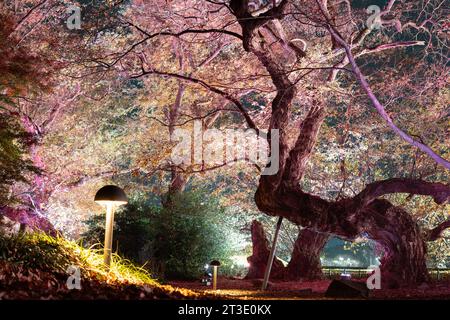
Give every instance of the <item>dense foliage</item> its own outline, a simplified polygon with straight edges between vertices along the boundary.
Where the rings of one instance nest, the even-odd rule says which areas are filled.
[[[15,119],[0,113],[0,206],[10,203],[15,200],[15,197],[9,193],[11,185],[17,182],[26,182],[25,174],[32,172],[37,172],[31,161],[26,158],[26,142],[29,137],[22,129]]]
[[[82,17],[81,30],[66,27],[68,1],[5,0],[0,6],[0,204],[11,194],[20,194],[21,206],[17,221],[23,224],[27,215],[47,218],[66,236],[78,239],[83,228],[83,220],[102,211],[91,199],[100,186],[111,183],[124,187],[127,193],[165,194],[178,174],[192,185],[209,185],[208,201],[203,201],[199,195],[181,194],[168,206],[156,205],[148,200],[136,200],[117,214],[117,228],[114,246],[119,252],[142,264],[148,261],[152,271],[171,277],[196,276],[206,260],[230,255],[228,245],[238,248],[230,239],[227,224],[232,224],[248,237],[249,212],[286,216],[279,243],[279,255],[287,262],[301,227],[314,226],[316,230],[355,241],[361,236],[391,245],[385,252],[395,252],[401,243],[407,252],[422,246],[411,244],[413,240],[422,243],[421,232],[414,232],[416,239],[408,239],[411,230],[386,230],[419,223],[423,233],[448,219],[449,200],[431,204],[432,183],[448,186],[449,170],[435,161],[449,159],[448,14],[442,0],[420,1],[298,1],[294,0],[254,1],[229,0],[219,1],[188,0],[70,1],[81,8]],[[195,121],[201,121],[203,129],[281,129],[280,170],[273,186],[265,184],[270,178],[259,176],[264,163],[255,166],[247,161],[213,166],[202,161],[173,167],[170,154],[174,146],[171,134],[176,127],[193,132]],[[377,195],[365,203],[356,196],[373,183],[402,177],[398,189]],[[449,242],[445,238],[429,244],[429,264],[443,266],[448,262]],[[405,210],[402,222],[394,221],[401,215],[358,207],[386,201]],[[90,220],[89,242],[103,242],[101,216]],[[380,28],[369,27],[367,6],[380,5]],[[245,216],[237,222],[213,201],[218,201]],[[275,217],[267,216],[265,226],[271,238]],[[41,170],[42,175],[26,175],[32,164]],[[396,266],[414,264],[417,254],[410,254],[412,261],[390,263]],[[355,77],[356,69],[362,73],[367,83]],[[425,188],[406,188],[411,183],[423,184]],[[398,136],[401,129],[414,143]],[[285,199],[291,188],[299,188]],[[215,143],[204,142],[205,150]],[[20,140],[26,136],[27,149]],[[32,183],[23,184],[25,176]],[[407,274],[404,270],[393,273]]]
[[[190,191],[174,195],[169,205],[163,206],[156,206],[140,197],[134,198],[129,204],[118,210],[115,216],[115,227],[113,237],[113,250],[126,257],[141,264],[146,264],[148,269],[159,277],[170,278],[198,278],[204,270],[204,266],[214,259],[219,260],[223,263],[222,272],[229,272],[232,265],[230,259],[236,249],[235,227],[231,223],[227,215],[227,210],[213,198],[208,198],[207,193]],[[86,223],[90,226],[84,236],[85,246],[103,242],[104,232],[104,214],[91,217]]]

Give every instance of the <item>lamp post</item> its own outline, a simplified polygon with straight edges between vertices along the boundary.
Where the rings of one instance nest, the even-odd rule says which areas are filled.
[[[109,269],[111,262],[112,241],[113,237],[113,232],[114,212],[115,206],[125,205],[128,201],[127,197],[124,191],[120,188],[116,186],[112,185],[106,185],[97,191],[94,200],[97,203],[101,205],[106,206],[106,217],[105,234],[104,257],[104,263],[107,267]]]
[[[217,272],[218,266],[220,266],[221,265],[219,261],[218,260],[214,260],[210,262],[210,265],[213,266],[213,290],[216,290],[217,288]]]

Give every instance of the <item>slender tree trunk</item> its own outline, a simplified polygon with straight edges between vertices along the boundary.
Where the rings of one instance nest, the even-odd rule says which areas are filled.
[[[286,269],[284,278],[287,280],[298,280],[303,279],[312,280],[319,279],[323,276],[320,258],[320,254],[322,250],[329,238],[329,235],[320,233],[307,229],[303,229],[299,234],[296,240],[290,261]]]
[[[163,203],[163,206],[168,207],[172,202],[174,196],[179,193],[183,191],[187,181],[187,179],[182,173],[178,172],[176,167],[171,167],[171,182],[167,193],[166,198]],[[175,102],[171,107],[168,117],[169,123],[168,129],[171,139],[173,134],[176,127],[177,122],[179,118],[179,114],[181,105],[182,97],[185,91],[185,87],[183,83],[179,81],[178,89],[176,97]],[[182,69],[182,62],[180,62],[181,67]],[[182,61],[181,57],[179,61]]]
[[[179,80],[178,84],[178,88],[174,104],[171,106],[167,116],[168,116],[168,127],[170,139],[172,139],[173,134],[176,128],[180,115],[180,109],[182,105],[182,101],[183,95],[185,91],[185,86],[183,82]],[[174,165],[171,169],[171,180],[168,191],[166,195],[166,199],[162,202],[164,207],[169,207],[171,204],[175,195],[183,191],[185,186],[187,182],[187,179],[184,175],[177,171],[177,169]],[[179,63],[180,70],[183,72],[184,70],[185,62],[183,50],[182,46],[180,46],[178,38],[173,41],[173,46],[177,56]]]

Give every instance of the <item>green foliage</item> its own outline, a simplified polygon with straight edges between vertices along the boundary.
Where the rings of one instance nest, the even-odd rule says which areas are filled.
[[[0,234],[0,260],[22,266],[31,269],[42,270],[59,274],[66,274],[69,266],[74,265],[80,268],[81,275],[86,278],[94,277],[99,280],[105,280],[108,278],[119,281],[126,281],[132,283],[143,283],[154,284],[156,283],[145,270],[137,267],[124,258],[114,254],[111,270],[108,272],[103,264],[102,250],[98,249],[87,249],[74,242],[59,237],[55,238],[43,233],[20,234],[19,235],[7,236]]]
[[[131,199],[130,203],[116,212],[113,244],[115,249],[122,255],[136,262],[145,263],[152,272],[160,277],[181,279],[197,278],[201,275],[204,265],[214,259],[220,260],[223,264],[221,268],[222,273],[231,272],[232,263],[229,258],[233,255],[234,233],[233,225],[227,218],[227,210],[214,199],[208,199],[208,195],[203,192],[195,191],[174,195],[169,203],[162,207],[155,206],[148,201],[143,201],[140,197]],[[104,230],[104,215],[93,217],[86,222],[89,228],[84,237],[87,244],[98,242],[103,242]]]
[[[19,236],[7,237],[2,237],[0,241],[0,259],[7,261],[25,265],[31,268],[38,268],[46,270],[54,270],[57,272],[65,272],[65,268],[74,262],[69,253],[61,249],[61,244],[56,238],[52,238],[44,234],[24,234]]]
[[[25,144],[28,137],[26,133],[21,129],[18,123],[14,119],[4,114],[0,113],[0,204],[6,204],[7,201],[13,200],[8,198],[9,187],[15,182],[26,182],[24,175],[28,172],[37,172],[37,169],[33,167],[30,161],[24,158],[24,154],[26,153],[26,148]]]
[[[226,220],[226,210],[214,199],[208,199],[207,194],[197,193],[185,193],[176,195],[169,206],[160,211],[160,217],[155,225],[157,233],[156,244],[157,250],[156,254],[164,263],[165,274],[169,277],[195,277],[199,275],[204,265],[214,259],[224,262],[225,269],[231,249],[229,236],[231,227]]]
[[[36,233],[8,236],[0,233],[0,279],[2,279],[2,299],[99,299],[161,299],[197,297],[201,295],[186,289],[180,289],[158,283],[144,269],[137,267],[129,261],[113,254],[113,262],[109,270],[105,267],[101,249],[84,248],[78,244],[60,237],[55,238],[42,233]],[[81,279],[81,290],[70,290],[66,285],[69,275],[68,267],[77,266]]]
[[[113,238],[113,249],[122,255],[138,263],[143,264],[150,258],[149,252],[145,252],[145,248],[149,247],[149,243],[152,232],[151,223],[158,215],[157,213],[159,209],[147,201],[143,201],[138,197],[130,199],[129,203],[115,212],[115,221]],[[93,245],[105,242],[104,241],[105,215],[96,215],[91,217],[85,222],[88,226],[88,230],[83,236],[86,245]]]

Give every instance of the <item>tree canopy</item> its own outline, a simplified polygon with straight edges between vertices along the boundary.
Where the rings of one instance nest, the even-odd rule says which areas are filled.
[[[0,29],[0,117],[29,136],[26,148],[21,150],[37,170],[29,173],[28,164],[6,169],[16,177],[24,176],[30,184],[15,183],[8,177],[5,181],[9,188],[1,194],[22,194],[20,204],[6,206],[6,197],[1,197],[4,213],[14,218],[13,210],[30,216],[49,220],[56,228],[76,237],[82,232],[82,221],[100,209],[91,200],[99,186],[111,181],[123,185],[127,191],[169,195],[197,185],[206,185],[226,205],[237,207],[242,211],[286,218],[294,236],[301,228],[351,241],[364,237],[374,241],[383,248],[383,281],[395,286],[426,281],[426,242],[443,237],[446,229],[450,195],[449,173],[450,163],[448,64],[448,13],[441,0],[426,1],[242,0],[71,1],[81,12],[81,29],[68,29],[68,4],[55,0],[8,1],[1,4]],[[205,150],[223,151],[223,146],[194,133],[198,122],[203,130],[214,129],[219,131],[253,129],[255,133],[267,132],[267,146],[279,145],[279,151],[271,161],[277,161],[278,171],[272,175],[261,174],[271,163],[251,163],[249,154],[231,163],[211,164],[204,160]],[[178,141],[172,135],[178,128],[191,132],[193,141],[202,141],[201,161],[175,164],[172,155]],[[19,157],[18,149],[1,158],[2,167]],[[8,131],[2,130],[1,141],[11,144]],[[378,14],[366,10],[371,5],[379,9]],[[271,135],[272,130],[278,130],[279,137]]]

